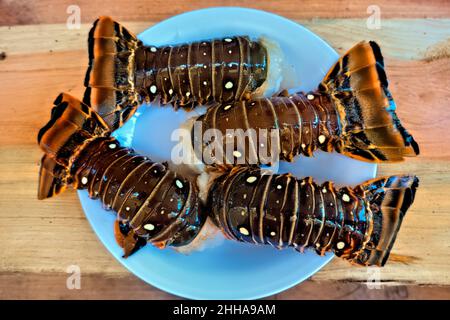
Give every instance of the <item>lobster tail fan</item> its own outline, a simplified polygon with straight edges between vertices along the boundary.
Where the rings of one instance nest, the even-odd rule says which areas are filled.
[[[38,132],[38,143],[42,150],[59,164],[68,166],[70,157],[78,151],[85,141],[97,136],[102,136],[110,133],[107,125],[91,108],[72,96],[62,93],[57,98],[54,102],[55,106],[52,110],[50,121]]]
[[[60,165],[54,160],[45,154],[41,160],[39,176],[38,191],[38,199],[41,200],[52,197],[58,194],[63,192],[70,183],[70,178],[69,173],[66,167]]]
[[[353,262],[357,264],[368,266],[374,265],[379,266],[383,266],[387,261],[404,217],[414,200],[419,181],[417,177],[408,175],[404,176],[393,176],[371,180],[359,186],[365,194],[369,203],[373,218],[373,224],[370,238]]]
[[[136,49],[141,45],[140,41],[126,29],[109,17],[101,17],[94,22],[90,31],[88,40],[89,52],[89,64],[86,75],[85,82],[86,90],[84,96],[83,102],[92,107],[106,122],[109,126],[113,130],[118,128],[133,115],[138,105],[138,95],[134,88],[135,54]]]
[[[374,162],[390,162],[401,161],[404,157],[415,156],[419,154],[419,147],[412,137],[402,125],[395,112],[396,106],[388,87],[388,83],[384,67],[384,63],[379,46],[374,42],[363,42],[356,45],[343,55],[326,76],[320,86],[320,90],[329,94],[339,114],[341,129],[341,140],[336,149],[343,154],[360,160]]]
[[[71,183],[69,172],[70,160],[73,155],[77,154],[86,142],[95,137],[109,135],[109,130],[107,124],[94,112],[85,104],[69,95],[63,93],[58,96],[54,103],[55,105],[51,113],[51,120],[38,132],[38,144],[45,154],[41,162],[38,192],[38,199],[44,199],[53,196],[63,191],[67,185]]]

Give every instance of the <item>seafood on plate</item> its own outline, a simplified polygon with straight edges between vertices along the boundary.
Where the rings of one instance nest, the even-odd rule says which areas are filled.
[[[393,176],[373,179],[352,188],[347,187],[337,188],[329,181],[318,185],[309,178],[298,179],[288,174],[275,175],[263,174],[259,168],[244,166],[237,166],[212,181],[208,195],[208,207],[215,223],[228,238],[249,243],[271,245],[279,249],[290,247],[302,252],[306,249],[311,248],[321,255],[330,251],[339,257],[358,265],[369,266],[373,265],[382,266],[386,263],[405,214],[413,202],[419,178],[411,175]]]
[[[196,156],[205,164],[270,164],[275,159],[290,161],[297,155],[312,156],[317,149],[328,152],[334,151],[359,160],[370,162],[392,162],[401,161],[405,157],[415,156],[419,154],[418,144],[402,125],[395,111],[396,106],[389,89],[380,48],[376,43],[363,41],[357,44],[339,59],[324,78],[316,91],[305,93],[301,92],[290,94],[286,91],[270,98],[260,98],[230,103],[221,103],[207,109],[206,113],[197,118],[191,128],[192,144]]]
[[[329,71],[315,91],[290,93],[285,90],[271,97],[264,97],[264,93],[279,86],[282,66],[280,49],[276,44],[264,39],[253,40],[246,36],[236,36],[163,46],[144,45],[137,37],[109,17],[101,17],[94,24],[89,35],[89,66],[86,74],[84,103],[64,93],[55,100],[50,120],[38,133],[38,144],[45,153],[41,161],[38,192],[38,199],[50,198],[64,191],[68,186],[88,192],[90,198],[100,200],[104,209],[115,212],[114,235],[126,258],[150,242],[158,248],[173,247],[185,252],[201,248],[221,231],[227,238],[237,241],[283,248],[291,247],[300,252],[311,248],[321,255],[330,252],[357,265],[368,266],[383,266],[387,261],[405,215],[412,203],[419,183],[414,175],[398,175],[373,179],[353,187],[336,187],[330,180],[319,185],[309,177],[301,179],[288,174],[269,174],[258,167],[279,160],[293,161],[296,155],[312,156],[315,151],[337,152],[355,159],[371,162],[394,162],[419,154],[418,144],[402,125],[395,111],[396,107],[389,89],[380,48],[375,42],[360,42],[343,55]],[[188,108],[207,103],[206,113],[188,120],[188,148],[203,164],[207,155],[210,164],[195,182],[170,168],[168,164],[155,162],[129,148],[124,147],[110,134],[133,115],[142,102],[155,102]]]
[[[104,209],[114,211],[117,215],[115,230],[116,241],[124,248],[124,257],[128,256],[149,242],[160,248],[168,246],[179,247],[191,245],[194,239],[207,237],[208,230],[201,231],[205,225],[206,217],[198,200],[196,184],[169,169],[166,164],[157,163],[144,156],[139,155],[131,149],[121,147],[118,141],[110,135],[110,131],[107,125],[91,108],[67,94],[61,94],[56,98],[50,121],[40,130],[38,137],[39,146],[45,153],[41,162],[38,193],[38,199],[49,198],[62,192],[70,185],[79,190],[87,189],[90,197],[101,201]]]
[[[279,83],[281,63],[281,52],[277,44],[265,39],[252,40],[246,36],[231,36],[219,39],[212,39],[174,45],[157,46],[145,45],[134,35],[121,25],[108,17],[100,17],[94,24],[89,35],[89,65],[85,79],[86,93],[83,101],[102,116],[111,129],[116,129],[135,112],[139,104],[159,100],[162,104],[172,103],[176,106],[192,107],[199,104],[204,104],[212,101],[225,102],[247,99],[253,94],[259,95],[268,87],[276,87]]]

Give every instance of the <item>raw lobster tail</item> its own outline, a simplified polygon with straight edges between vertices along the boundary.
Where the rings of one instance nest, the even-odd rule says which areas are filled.
[[[362,160],[379,162],[384,161],[400,161],[406,156],[414,156],[420,154],[418,145],[402,125],[395,112],[396,106],[388,87],[387,77],[385,73],[383,59],[379,46],[373,41],[367,42],[363,41],[356,45],[340,58],[324,79],[319,87],[320,92],[329,94],[340,116],[340,122],[342,133],[340,144],[336,146],[337,150],[351,157]]]
[[[268,53],[263,41],[252,41],[243,35],[170,46],[146,46],[125,28],[108,17],[100,17],[94,24],[89,36],[89,54],[90,60],[85,82],[86,89],[84,102],[94,108],[106,121],[112,129],[116,129],[133,114],[140,103],[154,101],[158,98],[163,105],[172,102],[177,106],[191,107],[212,101],[227,102],[247,98],[261,88],[268,78]],[[278,53],[278,48],[275,44],[267,43],[274,53]],[[272,73],[271,79],[278,76]]]
[[[344,188],[336,189],[331,182],[326,182],[321,185],[314,183],[311,178],[297,179],[288,174],[280,175],[262,174],[259,169],[248,167],[237,167],[217,178],[213,183],[208,195],[208,205],[215,223],[227,237],[240,241],[261,244],[268,244],[278,248],[292,247],[301,252],[308,248],[314,248],[319,255],[331,250],[341,258],[360,265],[384,265],[389,255],[405,213],[413,201],[418,182],[415,176],[395,176],[372,180],[353,188]]]
[[[56,99],[50,122],[39,131],[38,142],[41,148],[46,154],[42,160],[38,196],[40,200],[61,193],[69,184],[78,189],[87,189],[91,198],[100,199],[105,209],[117,211],[117,217],[115,233],[117,241],[124,249],[124,255],[128,256],[149,242],[159,247],[169,246],[182,246],[191,242],[198,234],[205,221],[205,216],[200,212],[196,186],[188,180],[168,169],[167,165],[153,162],[146,157],[136,154],[133,150],[121,147],[116,139],[109,136],[110,132],[105,122],[86,105],[66,94],[62,94]]]
[[[89,34],[88,44],[89,46],[89,66],[86,74],[85,83],[86,89],[83,102],[92,107],[108,124],[110,128],[115,129],[119,127],[133,115],[137,108],[139,103],[138,95],[135,89],[134,83],[135,75],[135,51],[142,43],[131,33],[109,17],[101,17],[94,22]]]
[[[196,135],[193,129],[192,134],[193,147],[198,157],[208,164],[213,159],[215,164],[268,164],[279,159],[289,161],[299,154],[310,156],[318,149],[328,152],[337,151],[355,159],[372,162],[399,161],[406,156],[416,156],[419,152],[419,147],[412,137],[401,124],[395,112],[395,104],[387,87],[386,75],[383,68],[383,60],[378,46],[373,42],[361,42],[354,47],[335,64],[319,86],[318,90],[307,93],[301,92],[290,94],[286,91],[270,98],[257,98],[253,100],[218,104],[208,109],[206,113],[198,118],[203,133],[212,128],[216,134],[209,136]]]

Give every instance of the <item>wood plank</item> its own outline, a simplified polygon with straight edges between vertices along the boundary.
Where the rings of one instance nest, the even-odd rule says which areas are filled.
[[[450,19],[382,19],[381,29],[367,29],[365,19],[314,19],[312,20],[296,20],[296,22],[306,27],[321,37],[341,53],[347,50],[357,42],[363,40],[373,40],[379,42],[382,48],[384,57],[399,59],[426,59],[432,54],[436,47],[442,51],[446,57],[450,57],[450,46],[447,42],[449,38]],[[43,53],[76,50],[86,50],[87,44],[87,36],[92,23],[81,24],[80,29],[70,30],[63,24],[52,24],[0,27],[0,51],[4,52],[9,56],[19,54],[34,53]],[[154,21],[147,22],[122,22],[129,30],[137,34],[154,25]]]
[[[239,6],[269,11],[293,19],[332,18],[354,18],[369,17],[368,7],[375,4],[379,6],[382,18],[435,18],[450,17],[450,5],[448,1],[442,0],[423,1],[419,0],[379,0],[375,3],[371,0],[352,1],[348,0],[306,0],[299,2],[294,0],[278,1],[253,1],[203,0],[193,1],[173,0],[169,2],[162,0],[153,0],[151,3],[145,0],[135,0],[131,3],[125,0],[118,0],[110,4],[106,1],[92,0],[80,0],[75,3],[70,0],[55,1],[51,0],[32,1],[22,0],[0,2],[0,25],[55,23],[65,23],[68,17],[67,6],[77,4],[80,8],[82,22],[91,22],[99,15],[109,15],[121,21],[129,20],[134,21],[159,21],[180,13],[203,8],[222,6]]]
[[[393,300],[448,300],[450,288],[446,286],[423,286],[403,285],[388,283],[383,283],[378,287],[369,286],[365,283],[352,282],[320,281],[306,281],[300,285],[276,295],[276,299],[297,300],[306,299],[321,300],[378,300],[382,299]]]
[[[143,281],[131,275],[122,277],[112,276],[106,276],[102,274],[84,274],[82,269],[81,272],[80,289],[67,289],[67,279],[70,275],[63,271],[52,273],[0,273],[0,299],[54,299],[58,300],[63,299],[107,299],[115,300],[134,299],[138,300],[143,299],[180,299],[177,297],[169,294],[149,285],[145,285]]]
[[[42,274],[28,273],[0,273],[0,299],[109,299],[113,300],[134,299],[179,299],[179,297],[163,292],[149,285],[145,285],[143,281],[131,275],[120,277],[113,277],[100,274],[81,274],[80,289],[67,289],[66,282],[69,274],[63,273],[46,273]],[[280,299],[297,300],[307,299],[322,300],[332,299],[345,300],[385,299],[394,300],[439,299],[446,300],[450,298],[450,287],[446,286],[439,287],[402,285],[394,286],[384,283],[377,288],[369,287],[365,283],[345,282],[321,282],[308,280],[297,286],[266,299]]]

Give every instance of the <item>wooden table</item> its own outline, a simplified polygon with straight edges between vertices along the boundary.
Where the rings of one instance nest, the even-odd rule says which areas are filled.
[[[81,9],[81,28],[72,30],[66,28],[67,8],[74,1],[33,1],[21,0],[16,1],[0,1],[0,74],[2,81],[0,92],[0,229],[0,298],[111,298],[115,299],[142,298],[164,299],[174,297],[142,282],[127,271],[107,251],[97,238],[86,220],[75,192],[69,191],[56,198],[42,202],[36,199],[38,164],[41,154],[36,144],[36,132],[48,119],[53,100],[59,92],[66,91],[81,98],[87,60],[86,39],[91,22],[99,15],[111,15],[136,33],[163,19],[182,12],[205,7],[231,4],[267,10],[290,18],[315,32],[341,53],[359,40],[370,39],[378,41],[382,47],[393,94],[398,104],[398,113],[407,128],[413,133],[421,148],[420,157],[392,165],[380,165],[379,175],[413,172],[422,179],[415,203],[406,218],[393,251],[393,260],[381,271],[382,289],[372,290],[367,288],[368,269],[351,267],[337,258],[307,281],[271,298],[286,299],[319,298],[450,298],[450,149],[449,145],[450,113],[450,3],[445,0],[420,1],[376,0],[381,12],[381,29],[368,29],[366,23],[368,15],[367,7],[375,1],[263,1],[196,1],[191,3],[181,0],[164,1],[158,0],[112,1],[82,0],[76,1]],[[67,268],[70,264],[81,267],[81,290],[66,289]]]

